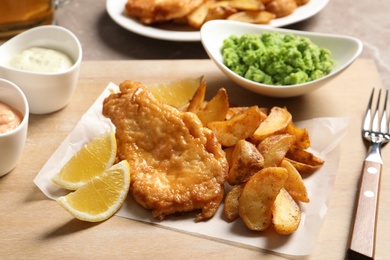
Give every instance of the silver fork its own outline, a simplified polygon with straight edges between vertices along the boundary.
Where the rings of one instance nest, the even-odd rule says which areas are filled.
[[[355,218],[353,226],[350,244],[348,251],[348,259],[374,259],[375,247],[375,241],[376,225],[379,195],[380,181],[383,163],[381,156],[381,147],[390,140],[389,129],[389,124],[387,114],[388,89],[383,102],[383,109],[379,111],[381,95],[381,89],[379,92],[373,118],[372,115],[372,103],[375,90],[373,88],[363,123],[362,132],[363,137],[370,142],[370,147],[367,155],[364,161],[362,171],[360,187],[356,208]]]

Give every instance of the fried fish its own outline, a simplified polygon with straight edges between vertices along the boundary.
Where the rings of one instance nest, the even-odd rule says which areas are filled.
[[[132,17],[139,19],[142,23],[146,24],[150,24],[169,21],[173,19],[180,18],[185,16],[194,10],[206,0],[128,0],[125,6],[126,12]]]
[[[196,217],[196,222],[211,218],[217,210],[223,198],[224,192],[224,184],[227,177],[228,165],[223,151],[212,131],[204,127],[199,119],[193,112],[181,112],[175,108],[160,102],[140,83],[125,80],[120,86],[120,93],[113,93],[103,101],[103,115],[109,118],[116,127],[117,149],[117,160],[128,160],[131,171],[131,185],[130,190],[136,202],[148,209],[152,210],[153,217],[158,220],[163,220],[165,216],[173,214],[200,210]]]

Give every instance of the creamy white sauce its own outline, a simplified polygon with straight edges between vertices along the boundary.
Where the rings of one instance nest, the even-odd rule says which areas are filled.
[[[33,47],[24,51],[14,56],[9,62],[9,66],[13,68],[34,72],[43,72],[50,73],[61,72],[67,70],[72,67],[74,63],[70,57],[66,54],[52,49]]]

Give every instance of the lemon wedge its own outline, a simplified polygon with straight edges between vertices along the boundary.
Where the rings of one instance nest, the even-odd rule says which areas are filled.
[[[114,131],[110,131],[97,137],[85,145],[75,154],[71,158],[51,180],[60,187],[70,190],[75,190],[82,186],[94,177],[99,175],[112,166],[115,160],[117,149],[116,140]]]
[[[183,105],[188,102],[189,102],[200,85],[202,83],[203,77],[197,78],[187,78],[175,81],[162,83],[149,84],[145,84],[152,93],[156,99],[162,102],[170,105],[175,107],[179,107]]]
[[[128,162],[124,160],[111,167],[101,175],[95,177],[83,186],[75,191],[70,193],[65,196],[59,197],[56,201],[66,210],[77,219],[90,222],[98,222],[106,220],[116,213],[122,205],[126,198],[129,190],[130,182],[130,171]]]

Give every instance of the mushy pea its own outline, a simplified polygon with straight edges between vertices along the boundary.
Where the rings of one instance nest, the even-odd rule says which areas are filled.
[[[224,40],[222,48],[222,53],[224,64],[234,72],[250,80],[261,83],[272,85],[293,85],[308,82],[323,77],[331,72],[334,62],[331,58],[331,54],[329,50],[319,47],[306,37],[291,35],[293,34],[282,34],[275,32],[266,32],[258,35],[254,34],[246,34],[240,37],[232,36]]]

